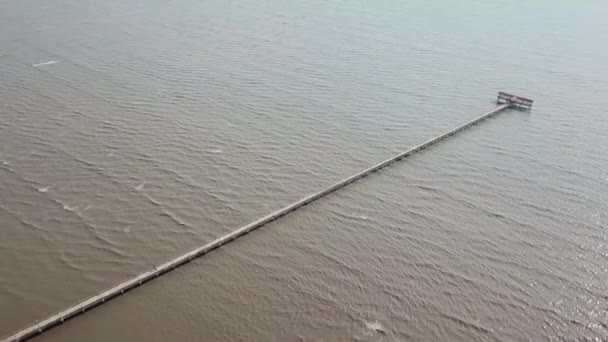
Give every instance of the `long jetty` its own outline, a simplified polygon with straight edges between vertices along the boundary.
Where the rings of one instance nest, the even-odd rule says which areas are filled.
[[[507,101],[479,117],[453,129],[359,172],[317,192],[307,196],[278,210],[212,241],[202,246],[171,260],[120,284],[108,290],[32,325],[2,340],[2,342],[10,342],[25,341],[43,333],[64,322],[125,293],[177,268],[261,227],[282,217],[310,203],[328,195],[356,181],[382,169],[400,160],[423,150],[445,139],[469,128],[514,106],[514,102]],[[500,101],[504,100],[501,96]]]

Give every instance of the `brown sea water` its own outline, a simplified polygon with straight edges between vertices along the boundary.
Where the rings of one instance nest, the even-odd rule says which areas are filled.
[[[0,0],[0,336],[4,336],[254,220],[357,171],[490,110],[497,90],[505,90],[535,99],[532,113],[509,111],[308,206],[206,256],[37,338],[42,341],[246,341],[545,340],[575,340],[608,337],[608,118],[608,6],[600,1],[584,2],[534,0],[527,3],[467,1],[264,1],[32,1]]]

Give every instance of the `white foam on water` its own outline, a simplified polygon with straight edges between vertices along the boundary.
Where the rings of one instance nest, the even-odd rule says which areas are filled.
[[[11,164],[7,161],[5,160],[2,160],[2,164],[3,166],[7,166]]]
[[[378,321],[377,320],[373,322],[369,322],[365,321],[364,320],[366,328],[371,332],[374,332],[385,333],[385,329],[382,324]]]
[[[360,215],[362,216],[358,217],[362,220],[367,221],[371,220],[370,219],[370,218],[364,215]]]
[[[63,205],[63,208],[64,210],[74,212],[77,208],[77,206]]]
[[[53,60],[51,61],[40,63],[31,65],[34,67],[39,67],[49,65],[55,64],[61,62],[57,60]]]
[[[139,191],[140,190],[142,190],[145,184],[145,182],[142,182],[142,183],[135,187],[135,189]]]
[[[221,149],[214,149],[210,151],[211,153],[215,154],[219,154],[223,153],[223,150]]]
[[[45,186],[47,187],[39,188],[38,187],[38,191],[44,193],[48,192],[49,188],[50,190],[52,186]]]

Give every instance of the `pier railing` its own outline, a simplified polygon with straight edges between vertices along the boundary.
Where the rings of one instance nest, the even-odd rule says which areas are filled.
[[[533,104],[533,100],[503,92],[498,92],[497,103],[498,104],[510,103],[513,107],[524,110],[530,110]]]

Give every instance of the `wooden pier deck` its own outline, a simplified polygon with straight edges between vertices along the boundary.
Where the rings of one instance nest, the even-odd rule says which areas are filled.
[[[261,218],[214,240],[200,247],[155,267],[148,271],[124,282],[106,291],[77,304],[13,334],[3,339],[2,342],[10,342],[23,341],[34,337],[64,322],[129,291],[145,283],[185,264],[196,258],[200,257],[221,246],[247,234],[296,210],[308,204],[396,162],[431,146],[451,136],[469,128],[484,120],[496,115],[511,107],[512,103],[508,102],[499,106],[475,119],[470,121],[381,162],[361,171],[326,188],[303,198]]]

